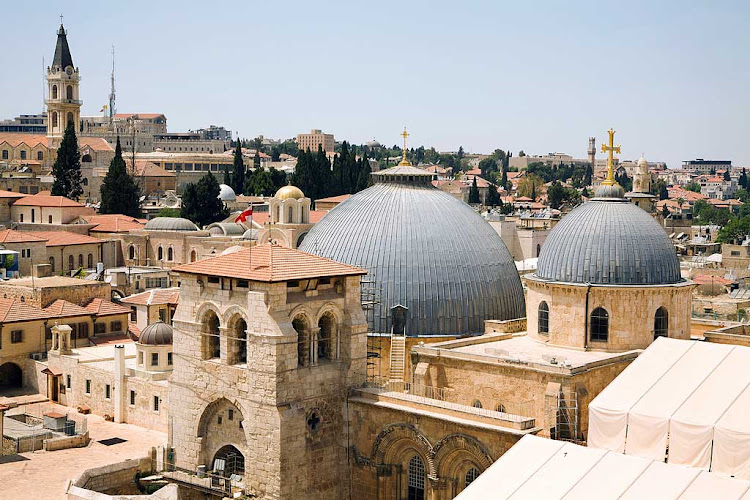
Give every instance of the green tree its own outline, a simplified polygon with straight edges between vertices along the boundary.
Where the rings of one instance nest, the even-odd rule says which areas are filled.
[[[231,182],[229,184],[234,190],[236,194],[242,193],[245,185],[246,170],[242,154],[241,147],[236,147],[234,152]]]
[[[519,181],[518,186],[518,195],[522,197],[527,197],[533,199],[535,199],[538,187],[544,184],[544,181],[538,176],[534,174],[530,174],[525,177]]]
[[[163,207],[158,213],[158,217],[169,217],[176,218],[181,216],[180,209],[169,207]]]
[[[587,166],[584,178],[584,185],[587,186],[591,186],[592,184],[593,173],[593,169],[591,165],[587,165]]]
[[[566,194],[566,190],[559,181],[555,181],[547,188],[547,197],[549,206],[555,209],[559,209],[562,205],[565,199]]]
[[[519,157],[525,157],[526,155],[524,151],[522,150],[520,150],[518,154]]]
[[[223,170],[223,184],[227,185],[231,187],[232,185],[231,174],[230,176],[229,166],[225,163]]]
[[[485,205],[492,207],[501,206],[503,204],[498,191],[498,186],[491,184],[488,187],[487,195],[486,196]]]
[[[748,178],[746,172],[746,170],[743,166],[742,172],[739,178],[738,182],[740,186],[744,189],[748,189]]]
[[[476,176],[475,176],[469,191],[468,202],[470,204],[480,204],[480,199],[479,192],[476,180]]]
[[[211,172],[209,172],[196,183],[189,183],[186,187],[182,200],[181,216],[190,220],[202,227],[227,217],[229,213],[218,196],[220,191],[219,184]]]
[[[122,152],[120,140],[118,135],[116,146],[115,153],[101,187],[101,196],[100,213],[105,214],[122,214],[133,217],[138,217],[141,215],[140,204],[140,190],[132,176],[128,173],[125,162],[122,156]]]
[[[665,204],[662,209],[662,216],[663,218],[667,218],[670,214],[669,208],[668,208],[666,204]]]
[[[488,178],[490,173],[498,171],[498,166],[497,161],[489,157],[485,158],[479,162],[478,167],[482,171],[481,177]]]
[[[683,189],[694,192],[699,193],[701,192],[701,187],[699,183],[694,181],[692,181],[683,187],[685,188]]]
[[[51,194],[55,196],[63,196],[74,200],[78,198],[83,194],[80,155],[74,125],[71,119],[67,124],[61,143],[57,151],[57,157],[52,168],[52,173],[54,180],[51,190]]]
[[[731,181],[731,176],[728,168],[726,171],[725,169],[723,176],[723,180],[728,182]]]

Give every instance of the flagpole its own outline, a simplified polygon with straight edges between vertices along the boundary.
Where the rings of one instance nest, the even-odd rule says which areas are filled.
[[[250,247],[249,260],[249,264],[250,268],[249,273],[250,274],[252,270],[252,241],[253,219],[253,213],[251,209],[250,216],[250,240],[251,242]],[[250,206],[252,210],[252,202],[250,202]],[[256,246],[257,244],[257,239],[256,241]]]

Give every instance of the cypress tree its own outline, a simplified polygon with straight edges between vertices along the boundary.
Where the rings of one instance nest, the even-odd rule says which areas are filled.
[[[359,173],[356,192],[362,191],[368,187],[372,184],[370,162],[366,154],[361,161],[361,166],[359,170]]]
[[[71,199],[76,199],[83,194],[80,159],[80,155],[74,125],[71,119],[67,124],[64,135],[57,152],[57,157],[52,168],[52,173],[54,177],[54,181],[51,190],[51,194],[57,196],[64,196]]]
[[[122,152],[120,140],[118,135],[116,146],[115,153],[101,187],[101,198],[100,213],[105,214],[122,214],[137,218],[141,215],[139,198],[140,196],[140,190],[132,176],[128,173],[125,161],[122,156]]]
[[[498,187],[490,183],[485,201],[485,205],[493,207],[502,205],[502,201],[498,192]]]
[[[236,194],[242,193],[244,189],[246,175],[246,171],[244,163],[239,138],[238,140],[238,146],[235,148],[233,162],[231,183],[227,183],[232,186]]]
[[[480,204],[480,199],[479,192],[476,180],[476,176],[475,176],[469,191],[468,204]]]
[[[231,187],[233,185],[229,170],[229,166],[226,164],[224,165],[223,176],[223,184],[227,185]],[[236,190],[235,192],[239,194]]]

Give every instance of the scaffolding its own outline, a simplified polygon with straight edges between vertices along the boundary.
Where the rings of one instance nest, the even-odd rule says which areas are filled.
[[[550,426],[550,438],[557,440],[568,441],[576,443],[583,442],[579,433],[579,415],[578,394],[575,388],[565,387],[561,387],[556,398],[550,398],[546,400],[546,421],[550,424],[555,424]]]
[[[377,283],[375,281],[363,279],[360,283],[361,306],[365,315],[367,323],[367,361],[366,374],[368,383],[379,379],[382,375],[382,346],[383,338],[380,332],[374,332],[374,327],[376,310],[380,304],[379,299],[380,296]]]

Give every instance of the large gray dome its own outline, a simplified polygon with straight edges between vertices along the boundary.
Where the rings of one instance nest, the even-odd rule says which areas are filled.
[[[162,231],[199,231],[196,225],[188,219],[176,217],[156,217],[147,222],[144,228],[145,230]]]
[[[374,331],[386,333],[393,327],[389,310],[399,304],[407,307],[405,331],[408,336],[429,335],[463,335],[483,332],[485,319],[503,320],[523,317],[525,313],[524,296],[521,283],[512,258],[499,236],[487,222],[465,203],[435,188],[430,184],[432,174],[413,167],[400,166],[373,174],[377,184],[354,195],[330,211],[305,237],[300,250],[364,268],[370,272],[365,279],[374,281],[377,303],[374,309]]]
[[[645,285],[674,284],[682,281],[679,263],[674,247],[666,233],[652,216],[634,204],[619,198],[596,198],[576,208],[561,220],[550,233],[541,249],[536,276],[548,280],[577,283],[629,285]]]

